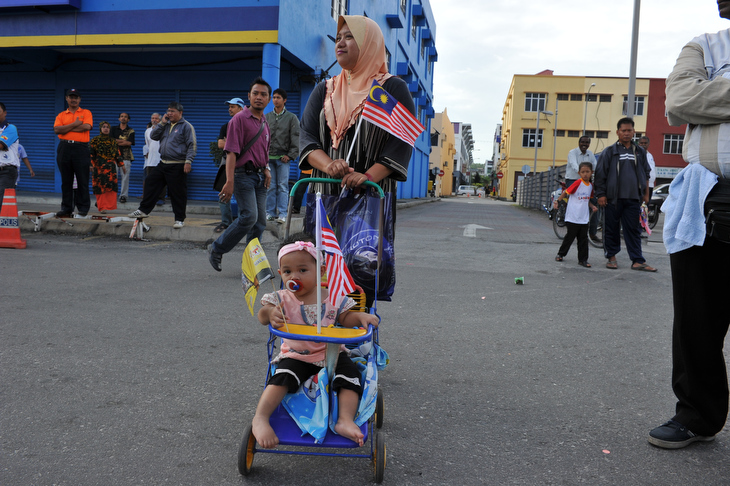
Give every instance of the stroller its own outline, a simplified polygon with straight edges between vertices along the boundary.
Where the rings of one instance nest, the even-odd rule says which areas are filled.
[[[383,423],[384,400],[377,384],[378,370],[384,368],[388,356],[378,347],[378,330],[370,325],[368,329],[354,328],[325,327],[289,324],[284,328],[276,329],[269,325],[267,383],[276,367],[270,363],[276,354],[278,340],[282,338],[327,343],[326,366],[315,379],[304,383],[297,394],[289,394],[271,416],[270,423],[284,449],[259,449],[250,424],[245,428],[237,462],[239,471],[245,477],[251,473],[255,454],[261,453],[350,457],[370,459],[373,469],[375,483],[382,483],[386,460],[386,449],[384,435],[380,429]],[[336,416],[337,398],[328,381],[332,379],[341,343],[350,349],[362,372],[363,393],[355,420],[369,445],[369,452],[356,453],[347,451],[358,448],[358,443],[334,433],[329,422],[329,417]],[[368,312],[377,316],[377,295],[370,308],[366,308],[366,297],[361,288],[356,293],[348,294],[357,304],[351,311]],[[291,189],[288,215],[292,214],[292,200],[299,184],[318,183],[339,183],[335,179],[310,178],[299,180]],[[381,211],[379,222],[382,226],[384,192],[375,184],[367,181],[366,186],[372,187],[379,198]],[[286,222],[286,233],[288,237],[291,220],[289,215]],[[375,274],[377,290],[377,270]]]

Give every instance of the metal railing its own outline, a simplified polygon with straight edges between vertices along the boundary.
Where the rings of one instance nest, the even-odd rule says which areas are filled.
[[[541,209],[543,205],[550,205],[551,193],[560,187],[560,181],[565,179],[565,166],[559,167],[551,168],[544,172],[538,173],[534,175],[529,175],[518,183],[517,192],[517,203],[524,207],[535,209]]]

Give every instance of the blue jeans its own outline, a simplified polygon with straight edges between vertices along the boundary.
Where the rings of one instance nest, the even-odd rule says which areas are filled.
[[[228,253],[246,236],[246,244],[255,238],[260,238],[266,226],[266,212],[265,207],[267,190],[264,185],[265,177],[263,173],[253,173],[247,174],[241,169],[237,169],[234,176],[234,192],[238,205],[239,213],[238,217],[212,245],[212,250],[220,254]]]
[[[618,199],[616,206],[610,202],[605,206],[604,237],[604,251],[606,258],[610,258],[616,255],[621,250],[620,239],[620,232],[623,228],[624,239],[629,256],[633,263],[645,263],[642,252],[640,234],[637,221],[639,222],[641,202],[637,200],[622,199]]]
[[[288,205],[289,187],[288,183],[290,166],[289,162],[283,162],[279,160],[270,159],[269,163],[271,175],[271,184],[268,190],[266,205],[266,214],[286,220]]]
[[[219,206],[221,214],[221,223],[227,226],[231,225],[233,220],[232,215],[231,202],[230,199],[227,203],[219,202]]]

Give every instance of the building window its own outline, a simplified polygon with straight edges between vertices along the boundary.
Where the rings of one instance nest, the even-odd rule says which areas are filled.
[[[331,0],[331,13],[334,20],[338,20],[339,16],[347,14],[346,7],[347,0]]]
[[[523,136],[522,147],[527,148],[535,148],[536,138],[536,129],[523,129]],[[539,134],[537,138],[537,147],[540,148],[542,147],[542,139],[543,131],[544,130],[540,129]]]
[[[570,95],[566,93],[558,93],[557,96],[557,100],[560,101],[567,101],[570,99]]]
[[[632,138],[632,142],[636,143],[637,144],[639,143],[640,139],[643,135],[643,134],[639,132],[635,132]]]
[[[400,0],[400,5],[401,11],[405,14],[407,10],[407,0]]]
[[[664,135],[664,145],[663,154],[681,154],[683,149],[683,144],[684,134],[672,134],[670,135]]]
[[[644,108],[645,98],[644,96],[635,96],[634,112],[632,116],[643,116],[644,112]],[[627,108],[628,96],[623,96],[623,108],[622,112],[623,116],[627,116]]]
[[[577,138],[581,136],[581,132],[577,130],[568,130],[568,137],[570,137]]]
[[[537,112],[545,110],[546,97],[546,93],[526,93],[525,98],[525,112]]]
[[[596,94],[587,94],[586,97],[586,101],[589,102],[596,102],[598,98],[598,95]]]
[[[554,136],[559,137],[564,137],[565,135],[565,130],[554,130]]]
[[[596,138],[601,139],[607,139],[609,136],[609,132],[607,131],[597,131],[596,134]]]
[[[583,95],[581,94],[571,94],[571,101],[582,101],[583,97]]]
[[[415,15],[412,19],[412,27],[411,31],[413,39],[415,40],[416,39],[417,29],[417,23]]]
[[[585,131],[584,136],[586,136],[590,138],[595,138],[595,132],[593,131],[587,130],[589,131]]]
[[[612,95],[608,94],[609,95],[603,94],[599,96],[599,101],[602,102],[606,102],[610,103],[612,99]]]

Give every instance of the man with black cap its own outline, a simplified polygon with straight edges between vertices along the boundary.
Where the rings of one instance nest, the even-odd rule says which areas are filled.
[[[89,149],[90,131],[93,125],[92,113],[88,110],[79,107],[81,96],[77,89],[68,89],[65,98],[69,108],[57,115],[54,125],[54,132],[58,135],[59,143],[57,150],[57,163],[61,177],[62,200],[60,212],[56,213],[56,217],[70,217],[76,205],[79,216],[86,216],[90,208],[89,182],[90,172],[90,156]],[[73,185],[75,175],[77,183],[77,190],[75,196]]]

